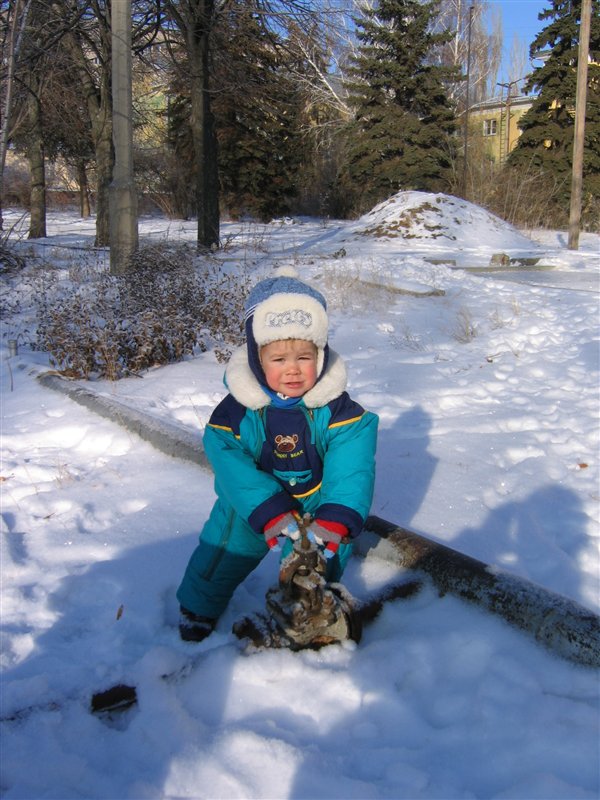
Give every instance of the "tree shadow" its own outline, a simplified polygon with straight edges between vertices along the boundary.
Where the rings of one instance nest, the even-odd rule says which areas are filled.
[[[174,752],[189,745],[190,730],[200,743],[207,734],[206,723],[190,714],[179,688],[185,678],[219,654],[219,670],[210,669],[210,725],[219,726],[230,690],[231,670],[238,647],[231,634],[231,621],[226,613],[212,636],[200,644],[181,642],[178,632],[178,608],[175,592],[197,533],[125,550],[108,560],[100,561],[62,579],[48,600],[48,608],[60,616],[36,641],[27,657],[2,672],[2,721],[12,733],[30,729],[33,744],[43,752],[60,753],[69,749],[56,725],[48,723],[48,714],[69,718],[73,730],[82,730],[81,740],[74,743],[68,757],[81,757],[87,765],[77,782],[77,796],[122,797],[123,787],[131,787],[133,797],[140,772],[131,763],[132,754],[139,767],[143,763],[143,782],[146,787],[163,786],[170,769]],[[137,703],[126,711],[98,714],[91,711],[92,695],[119,684],[136,687]],[[23,777],[30,789],[47,785],[43,778],[45,771],[68,784],[68,775],[47,764],[40,752],[31,752],[31,775]],[[32,633],[25,622],[5,630],[16,642]],[[19,762],[26,765],[28,758],[20,754]],[[97,747],[89,748],[90,741],[96,741]]]
[[[421,406],[417,405],[403,413],[389,430],[380,427],[378,446],[378,462],[387,466],[385,470],[378,467],[375,494],[373,505],[373,513],[384,517],[391,514],[395,522],[401,525],[408,526],[419,510],[425,497],[437,465],[438,459],[428,451],[432,418]]]
[[[592,543],[587,533],[588,518],[578,497],[573,491],[558,484],[550,483],[536,490],[523,500],[505,502],[489,512],[480,528],[465,528],[449,545],[453,548],[525,578],[589,606],[582,583],[580,561],[587,556],[594,558]]]
[[[460,614],[453,630],[453,610],[458,602],[474,609],[471,603],[451,597],[441,598],[428,589],[421,597],[396,605],[406,616],[439,602],[439,610],[429,628],[405,622],[406,642],[396,629],[402,617],[391,608],[370,626],[362,646],[380,654],[383,677],[396,660],[401,671],[395,684],[383,691],[376,672],[360,659],[350,661],[355,690],[361,698],[357,711],[347,715],[325,734],[317,736],[311,744],[312,756],[299,766],[287,797],[293,800],[351,797],[395,797],[446,796],[427,792],[443,772],[436,763],[435,753],[443,755],[445,744],[458,737],[450,726],[467,729],[481,758],[486,755],[486,737],[497,738],[498,746],[517,749],[532,740],[537,722],[532,718],[530,731],[516,708],[507,710],[524,729],[518,743],[506,722],[503,702],[493,706],[484,699],[513,685],[526,696],[535,688],[541,699],[547,694],[541,679],[538,687],[538,670],[548,670],[549,682],[565,680],[573,664],[550,655],[546,662],[543,648],[534,644],[534,637],[517,628],[505,629],[491,613]],[[586,532],[587,517],[575,492],[551,483],[535,491],[522,501],[510,501],[491,511],[479,528],[468,528],[445,546],[480,559],[483,541],[489,562],[589,607],[590,585],[587,604],[578,562],[591,544]],[[331,743],[352,741],[352,736],[359,736],[360,751],[374,753],[374,764],[361,754],[360,765],[343,755],[343,749],[336,749],[339,774],[320,785],[319,769],[313,758],[322,749],[321,767],[332,755]],[[546,732],[545,751],[531,753],[537,770],[551,774],[553,764],[560,762],[563,743],[562,710],[558,708],[556,725]],[[391,723],[395,706],[398,710],[398,727],[415,724],[415,744],[394,731],[394,743],[381,739],[382,733]],[[474,758],[462,793],[474,791],[487,759]],[[423,758],[412,758],[419,740],[424,748],[431,746],[431,771]],[[409,654],[405,663],[389,648],[393,639]],[[421,695],[415,699],[399,690],[412,681]],[[597,685],[591,672],[588,690],[596,687],[589,704],[597,703]],[[385,788],[367,782],[370,774],[384,781]],[[464,716],[464,726],[454,718],[457,711]],[[523,642],[524,658],[519,657],[519,641]],[[409,717],[416,709],[424,718]],[[472,622],[472,629],[465,631],[465,620]],[[439,653],[435,642],[439,625]],[[498,688],[490,684],[490,674],[498,684]],[[464,669],[473,677],[464,681]],[[500,664],[496,674],[494,666],[497,656]],[[589,757],[598,761],[590,746]],[[438,697],[435,687],[442,679]],[[485,712],[476,707],[482,701]],[[577,708],[568,714],[577,717]],[[470,715],[475,729],[470,731]],[[508,665],[514,654],[515,665]]]

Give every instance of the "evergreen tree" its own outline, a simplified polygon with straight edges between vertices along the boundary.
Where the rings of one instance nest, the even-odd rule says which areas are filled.
[[[350,181],[360,192],[362,211],[400,190],[442,191],[449,189],[452,177],[454,116],[448,100],[446,86],[459,77],[455,69],[434,63],[434,49],[448,40],[448,33],[433,33],[432,24],[438,12],[439,0],[381,0],[357,21],[360,46],[352,68],[353,82],[348,86],[351,102],[355,110],[355,118],[348,131],[348,174]]]
[[[552,0],[551,7],[540,13],[539,20],[548,20],[548,24],[538,35],[530,47],[530,58],[542,57],[542,65],[533,72],[525,88],[529,92],[537,92],[530,109],[518,123],[523,133],[509,159],[509,167],[520,170],[540,170],[540,191],[547,191],[550,184],[556,187],[549,199],[548,222],[563,224],[568,220],[571,182],[581,0]],[[583,219],[596,224],[599,210],[600,184],[600,1],[593,0],[588,71],[584,158],[583,163]]]
[[[212,72],[213,99],[212,104],[218,143],[218,160],[221,203],[234,219],[246,213],[265,221],[291,211],[291,202],[297,193],[298,173],[304,159],[298,121],[299,109],[298,94],[289,80],[279,50],[260,24],[251,6],[242,0],[231,0],[220,15],[214,33]],[[189,205],[190,187],[194,180],[195,169],[190,124],[191,108],[186,54],[177,53],[177,68],[169,83],[168,144],[172,158],[168,168],[173,179],[167,188],[175,207],[180,215]]]
[[[288,75],[277,41],[261,24],[250,6],[242,1],[230,3],[228,15],[222,15],[219,33],[223,42],[215,74],[216,94],[214,107],[217,123],[220,174],[223,199],[233,217],[248,213],[265,221],[290,211],[291,202],[298,192],[298,175],[304,155],[300,132],[301,97]]]

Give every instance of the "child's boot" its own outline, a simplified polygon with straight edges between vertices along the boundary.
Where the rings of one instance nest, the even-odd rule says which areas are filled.
[[[195,614],[182,606],[180,606],[180,610],[179,631],[181,639],[185,641],[199,642],[205,639],[214,629],[216,624],[216,620],[200,615]]]

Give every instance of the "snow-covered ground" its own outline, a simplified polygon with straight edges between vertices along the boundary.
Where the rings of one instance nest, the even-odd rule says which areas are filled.
[[[448,595],[440,599],[432,589],[388,605],[360,642],[313,652],[267,651],[243,654],[229,631],[235,618],[260,607],[278,572],[275,553],[241,586],[214,635],[199,646],[178,641],[174,592],[214,498],[210,475],[194,464],[165,456],[127,431],[36,382],[48,359],[23,346],[9,359],[6,341],[15,333],[10,319],[4,319],[1,344],[2,410],[2,734],[0,791],[5,798],[170,798],[339,798],[409,800],[420,798],[596,799],[600,793],[599,671],[562,661],[501,620]],[[381,417],[374,513],[600,611],[599,367],[600,236],[583,234],[579,251],[566,250],[565,233],[518,232],[463,200],[405,192],[354,223],[282,220],[267,226],[223,223],[226,263],[257,278],[287,262],[329,297],[332,346],[348,360],[351,395]],[[87,388],[198,434],[224,391],[221,366],[210,353],[113,384],[98,381]],[[22,245],[66,265],[92,243],[93,222],[53,213],[47,240]],[[112,722],[89,713],[90,693],[121,682],[138,686],[138,705]],[[359,596],[395,577],[395,567],[374,557],[352,561],[344,581]],[[195,224],[141,219],[140,239],[195,239]],[[489,268],[494,254],[528,264],[527,284],[459,268]],[[19,214],[5,212],[8,225]]]

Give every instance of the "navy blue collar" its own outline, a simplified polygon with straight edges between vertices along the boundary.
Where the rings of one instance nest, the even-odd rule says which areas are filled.
[[[267,386],[261,383],[261,387],[266,394],[270,397],[272,405],[278,408],[289,408],[298,404],[302,399],[302,397],[287,397],[279,393],[275,392]]]

